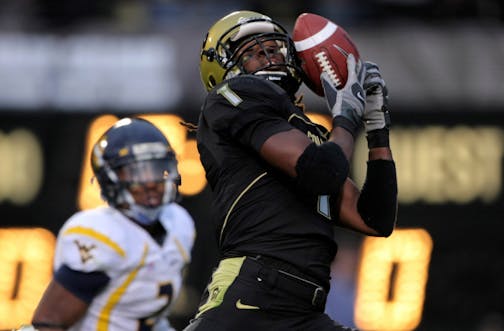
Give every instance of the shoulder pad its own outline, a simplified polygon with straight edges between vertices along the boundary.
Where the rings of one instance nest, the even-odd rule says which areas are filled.
[[[78,212],[67,221],[60,231],[58,238],[57,249],[55,259],[55,265],[64,263],[73,269],[86,272],[106,270],[108,266],[116,264],[127,257],[127,248],[124,244],[122,227],[118,224],[116,219],[119,215],[115,214],[111,208],[101,208],[87,211]]]

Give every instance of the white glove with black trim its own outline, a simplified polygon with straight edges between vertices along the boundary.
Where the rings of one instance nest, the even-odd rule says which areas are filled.
[[[333,126],[340,126],[351,132],[354,138],[362,124],[362,118],[364,113],[365,103],[365,93],[363,86],[365,71],[361,61],[356,62],[354,55],[348,54],[347,61],[348,77],[345,86],[338,90],[327,73],[323,72],[320,77],[328,107],[333,117]]]
[[[364,65],[366,74],[363,86],[366,92],[366,103],[363,117],[365,129],[366,132],[384,128],[388,129],[391,123],[388,107],[388,90],[379,70],[378,65],[372,62],[365,61]]]

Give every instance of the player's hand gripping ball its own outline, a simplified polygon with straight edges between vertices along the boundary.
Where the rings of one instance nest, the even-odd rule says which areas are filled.
[[[324,91],[320,79],[321,72],[326,72],[338,89],[344,86],[348,77],[347,66],[347,57],[349,53],[353,54],[357,63],[359,63],[360,56],[357,48],[346,31],[335,23],[319,15],[308,13],[302,13],[295,21],[292,37],[305,74],[305,84],[313,91],[320,96],[324,96]]]

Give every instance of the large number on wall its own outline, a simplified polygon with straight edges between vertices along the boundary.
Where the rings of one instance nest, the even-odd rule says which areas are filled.
[[[25,205],[31,202],[36,196],[40,190],[43,178],[43,152],[37,137],[31,131],[23,129],[17,129],[7,134],[0,132],[0,203],[3,200],[8,200],[16,205]]]
[[[357,292],[355,306],[355,323],[362,330],[405,331],[414,330],[421,321],[429,265],[432,248],[432,241],[430,235],[423,229],[396,229],[392,235],[388,238],[367,237],[363,243],[358,277]]]
[[[0,228],[0,329],[8,329],[16,327],[23,323],[29,323],[33,312],[52,276],[52,262],[55,243],[55,236],[47,230],[40,228]]]
[[[200,162],[195,140],[191,139],[187,139],[187,131],[185,127],[180,124],[181,118],[172,114],[151,114],[149,115],[141,115],[140,117],[150,121],[154,124],[165,134],[177,155],[179,172],[182,178],[182,184],[179,189],[181,194],[186,195],[194,195],[200,193],[206,185],[205,175],[204,170]],[[90,163],[91,148],[103,133],[119,119],[115,116],[111,115],[103,115],[95,119],[91,124],[88,129],[85,145],[79,192],[78,195],[78,204],[80,209],[87,209],[95,207],[104,203],[100,196],[98,183],[93,180],[93,175]]]

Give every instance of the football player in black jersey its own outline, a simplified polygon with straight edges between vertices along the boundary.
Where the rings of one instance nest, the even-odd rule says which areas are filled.
[[[330,266],[338,249],[333,236],[339,225],[370,236],[389,236],[396,226],[397,188],[395,166],[389,146],[389,117],[386,105],[387,91],[377,66],[370,62],[357,61],[350,55],[348,59],[349,78],[345,86],[338,90],[325,75],[321,77],[328,105],[333,117],[332,132],[310,121],[296,101],[295,95],[303,78],[293,42],[282,26],[265,15],[249,11],[238,11],[225,16],[212,26],[203,42],[200,67],[202,81],[209,92],[201,111],[197,132],[198,151],[215,199],[213,208],[221,259],[213,274],[196,315],[185,331],[240,330],[350,330],[329,318],[324,312],[326,297],[329,288]],[[369,153],[366,182],[360,191],[348,177],[355,137],[363,124],[367,134]]]

